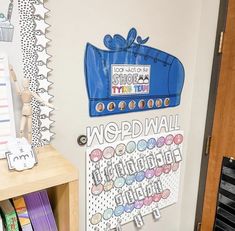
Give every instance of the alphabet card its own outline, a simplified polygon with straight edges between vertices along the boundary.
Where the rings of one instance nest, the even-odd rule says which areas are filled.
[[[31,146],[26,139],[26,138],[22,137],[24,138],[15,138],[8,142],[7,146],[8,150],[6,153],[7,160],[8,162],[8,166],[10,170],[22,171],[24,170],[33,168],[36,163],[37,165],[37,161],[36,156]]]
[[[163,133],[126,140],[109,144],[104,144],[94,147],[87,148],[87,230],[92,231],[116,229],[129,222],[134,221],[137,227],[141,228],[144,224],[143,217],[148,214],[152,214],[155,219],[160,219],[160,210],[177,202],[180,176],[180,166],[182,159],[183,132],[178,130],[167,133]]]

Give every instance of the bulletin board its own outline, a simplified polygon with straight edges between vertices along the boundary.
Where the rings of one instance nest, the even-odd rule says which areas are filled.
[[[136,215],[144,216],[151,213],[157,208],[162,209],[177,202],[180,176],[180,167],[182,159],[183,131],[174,131],[167,133],[163,133],[126,140],[109,144],[103,144],[88,148],[86,153],[87,155],[86,165],[87,169],[87,177],[86,181],[87,189],[87,214],[86,229],[90,231],[101,231],[116,228],[118,224],[122,225],[132,221]]]

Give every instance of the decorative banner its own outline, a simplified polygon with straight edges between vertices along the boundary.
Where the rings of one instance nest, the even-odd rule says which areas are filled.
[[[46,32],[50,25],[45,22],[45,18],[49,10],[44,7],[44,3],[40,1],[36,0],[18,0],[18,4],[20,19],[20,25],[21,43],[23,58],[23,67],[24,77],[30,79],[30,90],[36,92],[44,101],[49,102],[53,97],[48,93],[49,87],[52,83],[48,80],[48,76],[51,70],[47,65],[48,60],[51,56],[47,52],[47,45],[50,40],[46,36]],[[33,115],[32,142],[32,146],[41,146],[49,143],[53,134],[50,130],[50,127],[54,121],[50,120],[50,113],[54,110],[45,106],[41,106],[37,100],[33,99],[32,102]]]
[[[136,29],[132,28],[128,34],[127,39],[116,33],[113,37],[107,34],[104,38],[104,44],[110,50],[102,50],[88,43],[86,48],[85,59],[85,74],[90,107],[90,116],[99,116],[140,111],[179,106],[181,95],[184,83],[184,69],[179,59],[165,52],[144,45],[149,38],[143,39],[137,35]]]
[[[180,176],[180,163],[182,160],[183,131],[174,131],[174,132],[142,137],[109,144],[105,144],[87,149],[87,225],[86,230],[92,231],[99,230],[113,229],[134,220],[137,227],[143,226],[144,222],[142,217],[148,214],[153,214],[154,219],[160,219],[160,209],[177,202]]]

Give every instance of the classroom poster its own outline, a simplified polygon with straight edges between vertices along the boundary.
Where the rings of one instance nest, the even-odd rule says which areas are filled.
[[[181,94],[183,88],[185,75],[183,66],[179,59],[168,53],[146,45],[150,37],[144,38],[138,36],[135,28],[132,28],[129,32],[126,39],[117,33],[113,36],[107,34],[104,38],[104,44],[108,50],[100,49],[89,43],[87,43],[85,54],[85,73],[87,89],[89,100],[89,113],[91,117],[142,111],[146,110],[163,109],[180,105]]]
[[[177,202],[180,176],[180,167],[182,159],[183,131],[179,130],[170,132],[146,136],[141,136],[135,139],[127,139],[109,144],[106,143],[88,148],[86,152],[87,156],[87,230],[92,231],[98,231],[109,230],[115,228],[119,225],[123,225],[136,219],[141,221],[142,217],[148,214],[154,213],[158,208],[160,210]]]

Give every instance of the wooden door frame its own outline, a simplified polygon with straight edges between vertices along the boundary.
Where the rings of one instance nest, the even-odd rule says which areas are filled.
[[[211,137],[212,131],[215,108],[216,98],[220,71],[221,61],[222,55],[218,52],[220,43],[221,32],[225,31],[227,15],[228,3],[229,0],[220,0],[220,3],[218,19],[216,36],[214,54],[212,70],[210,86],[208,104],[207,112],[205,129],[204,134],[203,149],[202,154],[200,174],[198,192],[196,212],[195,221],[195,226],[194,231],[199,231],[202,218],[202,214],[206,183],[208,163],[209,159],[208,150],[209,141],[209,137]]]

